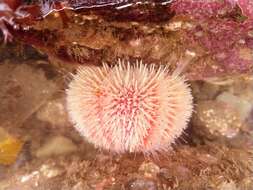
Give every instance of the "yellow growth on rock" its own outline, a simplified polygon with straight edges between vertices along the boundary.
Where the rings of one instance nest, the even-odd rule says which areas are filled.
[[[23,144],[23,142],[15,138],[8,135],[6,138],[0,138],[0,164],[5,165],[9,165],[15,162],[18,155],[22,148]]]

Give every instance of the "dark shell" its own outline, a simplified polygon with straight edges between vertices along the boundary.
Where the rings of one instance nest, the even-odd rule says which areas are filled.
[[[121,18],[125,19],[142,20],[139,13],[142,12],[138,10],[132,11],[127,9],[129,8],[141,6],[163,6],[168,4],[172,2],[172,0],[22,0],[2,0],[0,3],[0,29],[1,30],[4,38],[4,42],[10,41],[12,40],[12,36],[6,26],[6,24],[14,28],[18,28],[20,24],[26,25],[27,26],[31,25],[35,22],[42,19],[51,13],[59,11],[62,12],[62,10],[67,9],[76,11],[85,10],[99,10],[99,12],[106,16],[109,11],[109,17],[112,17],[111,13],[115,13],[114,17]],[[160,19],[160,17],[154,17],[153,11],[147,11],[143,14],[149,14],[150,18]],[[118,12],[123,9],[126,11],[120,12],[120,17]],[[64,13],[60,14],[64,16]]]

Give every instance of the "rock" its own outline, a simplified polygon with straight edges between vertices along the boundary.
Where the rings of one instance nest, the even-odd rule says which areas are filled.
[[[247,123],[248,122],[251,127],[252,125],[251,129],[253,129],[253,109],[252,109],[247,119]]]
[[[140,178],[138,179],[134,179],[129,181],[126,185],[126,190],[156,190],[158,189],[157,185],[154,181],[149,179]]]
[[[200,160],[202,162],[209,164],[217,164],[218,162],[218,158],[217,158],[213,155],[209,154],[197,153],[198,160]]]
[[[60,99],[55,99],[47,102],[36,114],[37,118],[41,120],[49,123],[53,126],[65,126],[69,124],[68,119],[67,113],[64,104],[64,98],[58,98]]]
[[[30,183],[28,182],[33,181],[35,186],[38,186],[38,182],[40,174],[39,175],[39,171],[32,171],[31,173],[22,175],[20,178],[20,182],[23,183]]]
[[[67,154],[73,152],[77,150],[77,146],[69,139],[65,137],[61,136],[56,136],[46,141],[46,142],[42,147],[38,149],[36,153],[35,153],[37,157],[47,157],[53,155],[58,155]]]
[[[172,165],[174,166],[170,166],[170,168],[161,168],[159,175],[160,177],[165,179],[168,183],[169,181],[172,187],[175,186],[176,182],[175,175],[178,181],[179,180],[184,180],[189,179],[189,178],[192,174],[192,173],[187,167],[179,165]]]
[[[218,187],[218,190],[239,190],[236,186],[235,182],[233,181],[229,181],[231,182],[225,182],[221,183]]]
[[[196,108],[195,107],[196,113],[194,114],[193,121],[193,126],[195,127],[195,131],[198,133],[204,134],[209,136],[210,137],[222,137],[231,138],[235,136],[236,136],[240,129],[243,125],[243,121],[241,119],[240,115],[236,109],[235,109],[230,105],[226,103],[219,101],[213,101],[209,100],[211,101],[202,101],[198,102]]]
[[[47,164],[43,164],[40,169],[40,171],[42,174],[44,176],[48,178],[52,178],[60,175],[63,173],[63,170],[54,166],[49,165]]]
[[[215,98],[219,92],[221,87],[218,85],[212,84],[212,83],[196,81],[197,82],[192,82],[191,85],[193,96],[195,100],[199,101],[210,100]]]
[[[249,116],[250,112],[253,107],[253,102],[252,104],[253,99],[251,100],[247,100],[246,98],[242,97],[236,96],[233,94],[229,92],[224,92],[217,96],[216,100],[219,101],[223,102],[232,106],[237,110],[240,115],[240,116],[243,121]]]
[[[31,144],[28,140],[27,142],[25,142],[24,141],[23,146],[19,154],[18,155],[18,156],[14,165],[14,168],[18,169],[23,166],[27,163],[32,160],[31,149]]]
[[[57,86],[54,82],[47,79],[43,70],[34,68],[30,66],[24,64],[16,65],[15,67],[11,67],[6,64],[2,64],[4,65],[0,65],[0,73],[6,71],[1,77],[0,99],[1,99],[0,114],[1,126],[10,128],[11,131],[14,126],[21,126],[27,118],[29,118],[32,114],[38,110],[43,103],[57,90]]]
[[[142,172],[145,176],[146,177],[154,177],[158,174],[160,170],[159,166],[156,165],[152,162],[145,162],[140,166],[139,171]]]
[[[84,182],[81,182],[77,183],[77,184],[73,186],[71,190],[92,190],[92,188],[91,188],[87,185],[88,184]]]

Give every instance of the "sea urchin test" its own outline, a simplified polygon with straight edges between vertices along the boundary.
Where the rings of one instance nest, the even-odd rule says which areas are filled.
[[[73,79],[70,83],[67,92],[67,108],[71,119],[75,127],[82,136],[97,147],[118,153],[129,152],[141,152],[145,154],[152,154],[168,150],[175,141],[176,138],[180,136],[186,127],[192,113],[192,97],[190,89],[184,78],[177,69],[173,72],[169,71],[167,67],[154,65],[146,65],[139,62],[132,64],[119,61],[113,68],[105,64],[101,67],[95,66],[82,66],[77,70],[77,74],[73,75]]]

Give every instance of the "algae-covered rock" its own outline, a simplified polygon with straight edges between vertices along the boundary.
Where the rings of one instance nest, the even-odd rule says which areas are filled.
[[[16,160],[23,146],[23,142],[20,140],[16,138],[11,136],[2,128],[0,128],[0,165],[8,165],[13,164]]]

